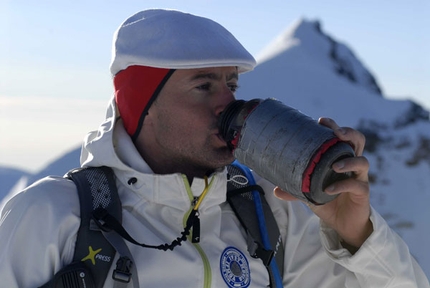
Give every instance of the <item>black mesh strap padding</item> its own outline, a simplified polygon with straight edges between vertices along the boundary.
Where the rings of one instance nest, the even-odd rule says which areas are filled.
[[[276,261],[277,265],[282,277],[284,262],[284,249],[277,224],[269,205],[264,196],[264,192],[260,186],[256,185],[250,185],[249,181],[242,181],[246,175],[241,169],[230,164],[227,168],[228,172],[227,199],[229,203],[248,235],[248,250],[251,256],[261,258],[268,270],[272,288],[277,288],[273,277],[273,273],[269,266],[273,256]],[[253,191],[259,191],[264,217],[272,250],[269,251],[264,248],[261,234],[254,200]]]

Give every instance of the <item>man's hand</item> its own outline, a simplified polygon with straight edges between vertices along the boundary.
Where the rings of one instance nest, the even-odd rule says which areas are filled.
[[[326,118],[320,118],[319,123],[334,130],[335,135],[340,139],[351,144],[356,153],[356,157],[346,158],[334,163],[332,169],[336,172],[353,172],[353,176],[348,179],[339,181],[334,183],[325,189],[326,194],[340,194],[337,198],[326,204],[318,206],[307,203],[314,213],[330,227],[333,228],[347,245],[359,248],[374,230],[370,218],[370,212],[369,189],[368,176],[369,164],[366,158],[362,156],[365,143],[365,138],[363,134],[356,130],[344,127],[340,128],[332,119]],[[275,196],[281,199],[289,201],[298,199],[277,187],[274,190]]]

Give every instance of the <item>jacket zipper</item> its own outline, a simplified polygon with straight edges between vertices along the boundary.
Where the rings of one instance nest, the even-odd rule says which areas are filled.
[[[211,288],[212,276],[211,270],[210,263],[204,251],[198,243],[192,243],[192,236],[194,232],[194,227],[191,235],[188,235],[188,241],[190,241],[195,248],[199,254],[202,260],[204,269],[204,288]],[[184,216],[183,221],[184,225],[185,225],[189,215],[194,208],[195,206],[198,202],[199,198],[193,196],[189,183],[185,175],[182,175],[187,192],[191,204],[190,208]]]

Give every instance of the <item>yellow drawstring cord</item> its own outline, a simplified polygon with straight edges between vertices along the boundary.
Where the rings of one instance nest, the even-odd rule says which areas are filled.
[[[198,199],[197,203],[195,205],[193,210],[198,210],[199,207],[203,199],[206,195],[209,189],[208,180],[207,176],[204,177],[205,183],[205,188],[202,193]]]

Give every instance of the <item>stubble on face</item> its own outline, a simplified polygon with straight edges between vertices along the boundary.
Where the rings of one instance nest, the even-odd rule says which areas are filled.
[[[167,107],[159,110],[163,113],[159,113],[157,118],[158,122],[158,131],[164,131],[164,133],[160,133],[156,138],[160,153],[162,153],[165,163],[169,163],[169,166],[174,167],[179,171],[187,171],[192,168],[198,171],[215,170],[224,166],[230,163],[234,160],[233,154],[227,146],[222,143],[218,136],[216,119],[205,129],[202,127],[196,128],[202,124],[197,125],[190,117],[186,120],[187,115],[183,115],[183,120],[179,120],[170,113],[170,109]]]

